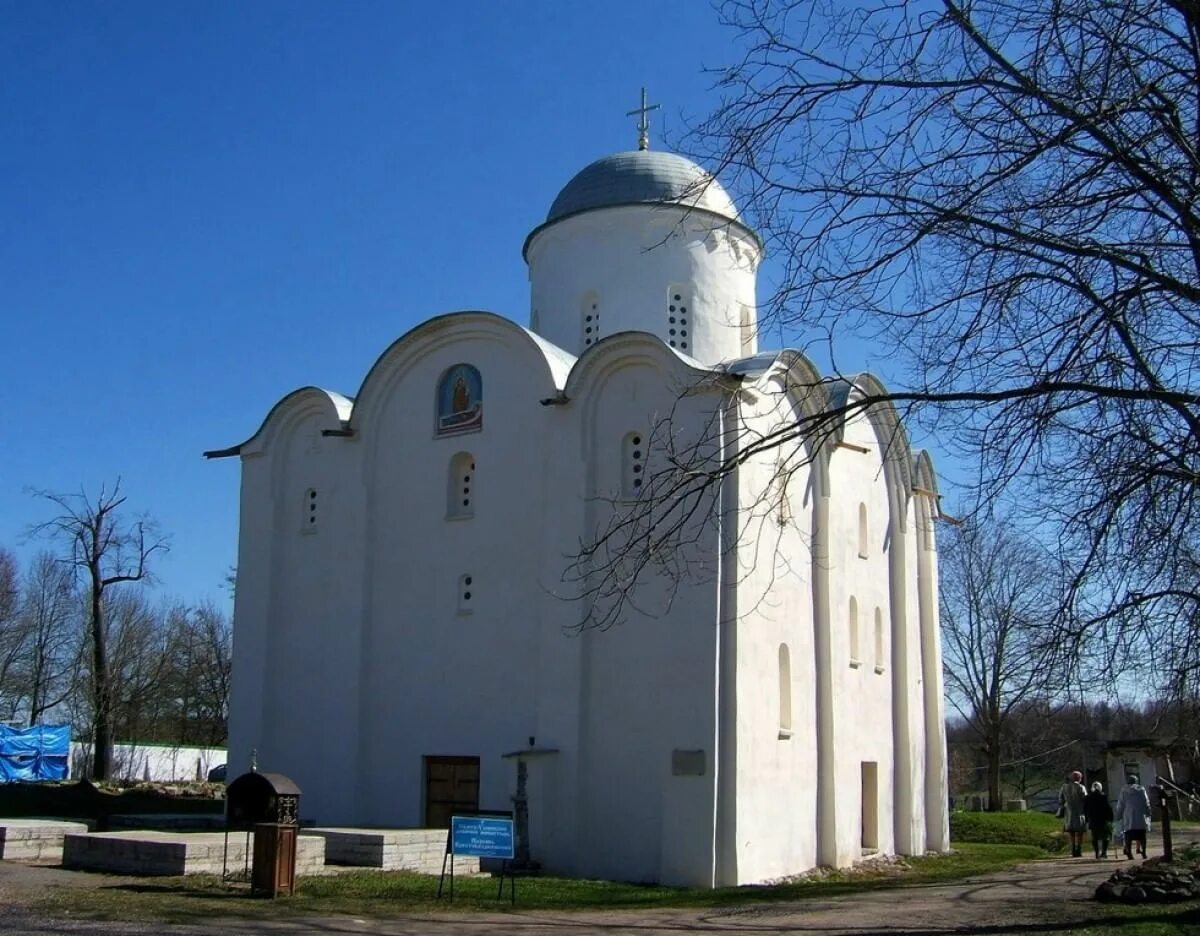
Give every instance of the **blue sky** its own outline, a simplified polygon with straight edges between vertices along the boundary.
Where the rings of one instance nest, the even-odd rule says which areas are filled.
[[[716,104],[713,69],[739,58],[738,39],[702,0],[643,0],[637,3],[497,2],[46,2],[0,2],[0,343],[5,371],[0,393],[5,430],[0,449],[0,543],[30,555],[27,528],[50,513],[26,489],[93,490],[120,475],[132,509],[152,513],[172,538],[172,552],[156,565],[162,591],[189,601],[222,597],[221,578],[236,558],[238,462],[203,460],[200,452],[243,441],[284,393],[310,383],[353,394],[376,356],[413,324],[444,311],[483,307],[526,323],[528,286],[519,248],[567,179],[596,157],[637,145],[632,110],[643,84],[664,108],[653,116],[652,146],[662,146]]]

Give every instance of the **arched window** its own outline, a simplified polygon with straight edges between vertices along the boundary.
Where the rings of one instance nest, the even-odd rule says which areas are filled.
[[[740,303],[739,308],[739,327],[741,352],[746,355],[754,354],[755,337],[751,309],[746,303]]]
[[[478,431],[482,429],[482,381],[479,371],[470,364],[458,363],[446,369],[437,384],[435,435],[446,436]]]
[[[447,519],[464,519],[473,516],[475,500],[474,485],[475,465],[474,456],[468,452],[459,452],[450,459],[447,475],[447,504],[446,515]]]
[[[849,645],[850,665],[855,668],[861,665],[858,603],[852,595],[849,600]]]
[[[622,446],[622,496],[626,498],[638,497],[642,491],[645,481],[647,438],[645,433],[635,431],[626,434]]]
[[[860,502],[858,510],[858,554],[860,558],[867,558],[869,554],[868,550],[869,546],[867,508],[865,503]]]
[[[307,488],[304,493],[302,501],[302,508],[301,531],[307,533],[314,533],[318,531],[319,504],[318,491],[314,488]]]
[[[779,739],[791,738],[792,732],[791,678],[790,671],[790,657],[789,650],[786,644],[780,644],[778,654],[779,700]]]
[[[690,336],[692,315],[690,294],[684,286],[676,284],[671,286],[668,292],[667,313],[667,333],[669,346],[685,351],[689,349],[691,342]]]
[[[881,609],[876,606],[874,614],[874,666],[876,674],[884,672],[885,665],[884,658],[884,628],[883,617]]]
[[[600,323],[601,312],[598,292],[589,291],[582,297],[580,312],[581,334],[581,347],[587,349],[601,338]]]
[[[788,491],[791,471],[786,458],[781,455],[777,459],[775,469],[774,482],[776,486],[777,501],[776,508],[776,521],[779,526],[785,526],[793,519]]]

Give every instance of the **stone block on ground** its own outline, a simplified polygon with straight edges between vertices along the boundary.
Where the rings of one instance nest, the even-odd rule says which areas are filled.
[[[154,830],[116,831],[65,836],[62,863],[66,868],[148,876],[171,876],[200,873],[222,874],[222,870],[237,872],[253,863],[253,834],[232,831],[228,836],[217,832],[174,832]],[[296,872],[297,876],[326,873],[324,839],[297,836]]]
[[[428,874],[440,874],[445,853],[446,829],[392,829],[370,828],[315,827],[302,829],[301,837],[318,837],[324,840],[328,864],[396,870],[407,870]],[[479,858],[455,858],[455,874],[480,874]]]
[[[0,859],[43,864],[59,864],[62,860],[65,835],[73,833],[86,833],[89,829],[88,822],[35,818],[12,819],[0,818]]]

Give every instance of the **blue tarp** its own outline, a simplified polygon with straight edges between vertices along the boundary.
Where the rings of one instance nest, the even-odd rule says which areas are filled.
[[[27,728],[16,728],[0,724],[0,782],[19,781],[54,780],[67,779],[70,742],[70,726],[35,726]]]

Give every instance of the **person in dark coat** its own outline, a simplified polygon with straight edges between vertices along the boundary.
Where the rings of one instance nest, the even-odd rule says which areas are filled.
[[[1093,782],[1090,790],[1085,799],[1084,810],[1096,858],[1106,858],[1112,835],[1114,814],[1112,806],[1103,791],[1103,785],[1099,782]]]

